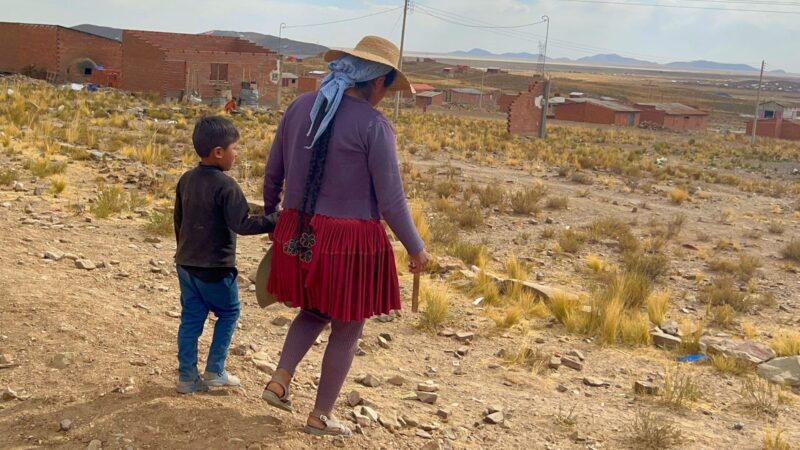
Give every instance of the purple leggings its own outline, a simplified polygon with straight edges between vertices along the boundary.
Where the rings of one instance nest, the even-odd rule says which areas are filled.
[[[285,370],[293,376],[298,365],[328,323],[331,323],[332,329],[322,362],[321,375],[315,406],[318,411],[329,413],[333,408],[351,366],[365,322],[361,321],[338,321],[318,312],[302,309],[292,323],[287,334],[278,367]]]

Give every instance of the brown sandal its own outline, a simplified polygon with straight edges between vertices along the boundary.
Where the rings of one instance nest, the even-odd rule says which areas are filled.
[[[348,428],[337,419],[333,417],[328,417],[324,415],[320,415],[318,418],[325,426],[323,429],[306,424],[304,431],[309,434],[317,436],[335,436],[350,437],[352,434],[351,430]]]
[[[288,412],[293,412],[292,402],[289,393],[288,386],[280,381],[274,379],[269,381],[262,394],[262,399],[266,401],[269,405]],[[284,392],[282,396],[279,396],[274,392],[268,389],[268,388],[271,383],[275,383],[283,388]]]

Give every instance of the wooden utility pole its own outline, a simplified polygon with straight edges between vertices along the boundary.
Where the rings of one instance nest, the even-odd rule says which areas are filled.
[[[760,94],[762,86],[763,76],[765,66],[765,62],[763,59],[761,67],[756,99],[755,106],[755,112],[753,124],[752,128],[751,141],[751,146],[754,146],[756,141],[756,133],[757,125],[759,117],[759,112]]]
[[[404,6],[402,27],[400,49],[400,58],[398,63],[398,67],[402,72],[403,64],[404,40],[406,28],[406,22],[409,0],[404,0]],[[397,121],[399,116],[399,110],[401,98],[401,94],[398,90],[395,97],[395,103],[394,120]]]
[[[277,60],[278,79],[277,84],[276,107],[277,111],[281,109],[282,95],[282,36],[283,29],[286,27],[286,23],[281,23],[279,29],[279,36],[277,54],[278,59]]]

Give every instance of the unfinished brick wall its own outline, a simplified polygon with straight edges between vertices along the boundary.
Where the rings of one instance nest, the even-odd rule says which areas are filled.
[[[512,103],[518,98],[519,94],[512,94],[502,93],[499,98],[497,104],[498,111],[501,112],[507,113]]]
[[[800,141],[800,124],[799,122],[784,120],[782,125],[781,134],[781,138],[784,139]]]
[[[57,28],[53,26],[0,22],[0,71],[17,73],[27,66],[32,65],[45,71],[58,72],[59,64],[57,49]]]
[[[122,66],[122,47],[120,42],[113,40],[66,28],[58,28],[59,76],[67,81],[87,81],[92,77],[82,74],[66,73],[72,63],[81,58],[88,58],[96,64],[102,66],[107,69],[120,70]]]
[[[123,89],[139,92],[154,92],[162,94],[166,92],[164,88],[168,76],[164,51],[151,45],[137,34],[124,31],[123,33],[121,85]]]
[[[507,131],[512,134],[529,135],[537,135],[541,129],[542,106],[542,102],[545,90],[545,81],[536,81],[530,85],[527,92],[523,92],[518,95],[510,105],[508,109],[507,126]]]
[[[304,76],[298,77],[297,90],[298,95],[308,92],[312,92],[318,90],[321,84],[321,79],[318,77]]]

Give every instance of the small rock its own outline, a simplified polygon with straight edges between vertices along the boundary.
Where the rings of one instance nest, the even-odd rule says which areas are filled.
[[[387,380],[388,383],[394,386],[398,386],[398,387],[402,386],[406,382],[405,378],[399,375],[395,375]]]
[[[165,312],[165,315],[172,318],[179,318],[181,317],[181,313],[177,311],[169,311]]]
[[[465,332],[461,331],[456,333],[456,339],[461,342],[471,342],[474,338],[474,333],[470,332]]]
[[[272,319],[271,324],[280,327],[282,327],[291,323],[291,319],[289,319],[283,316],[276,316],[276,317]]]
[[[352,390],[347,396],[347,400],[350,407],[354,407],[360,405],[363,401],[363,400],[359,392],[355,390]]]
[[[580,361],[585,361],[585,357],[583,353],[579,350],[573,349],[574,350],[570,350],[567,354],[567,356],[571,356],[576,358]]]
[[[789,357],[782,357],[776,358],[768,362],[758,365],[757,370],[757,374],[761,377],[771,382],[791,386],[800,386],[800,356],[793,356]]]
[[[59,353],[53,356],[50,362],[50,366],[59,369],[64,369],[73,363],[73,354],[68,352],[64,353]]]
[[[502,424],[504,421],[504,415],[502,411],[498,411],[487,415],[484,418],[484,422],[491,424]]]
[[[7,388],[1,391],[0,392],[0,397],[3,401],[7,401],[14,400],[19,398],[16,392],[10,389],[11,388]]]
[[[64,419],[59,423],[60,430],[65,432],[70,430],[72,426],[72,420],[68,419]]]
[[[383,415],[378,416],[378,422],[385,428],[391,431],[396,430],[400,428],[400,424],[398,423],[397,419]]]
[[[556,389],[558,392],[563,393],[567,392],[568,390],[568,389],[565,385],[561,384],[559,384]]]
[[[438,399],[438,395],[430,392],[418,391],[416,394],[418,400],[423,403],[430,404],[435,404]]]
[[[0,366],[13,364],[13,361],[10,355],[0,353]]]
[[[636,394],[641,395],[658,395],[659,391],[659,387],[653,383],[645,381],[635,381],[633,390]]]
[[[151,237],[146,237],[144,240],[144,242],[149,243],[161,243],[162,241],[163,240],[159,237],[155,237],[149,236]]]
[[[383,332],[378,335],[387,341],[393,341],[393,338],[391,334],[386,332]]]
[[[388,349],[390,348],[389,342],[384,337],[380,336],[377,337],[378,344],[381,348]]]
[[[102,442],[99,440],[95,439],[90,442],[87,447],[86,450],[102,450]]]
[[[663,322],[660,328],[664,333],[675,336],[679,336],[679,330],[677,321],[673,320],[668,320]]]
[[[79,259],[75,261],[75,266],[80,269],[87,270],[93,270],[97,267],[96,266],[91,260],[85,259]]]
[[[739,431],[737,430],[741,430],[744,428],[744,424],[740,422],[738,422],[733,425],[733,429]]]
[[[63,252],[55,251],[46,251],[44,255],[45,259],[53,260],[54,261],[59,261],[64,258],[64,254]]]
[[[417,390],[423,392],[437,392],[439,388],[438,387],[433,381],[429,380],[424,383],[419,383],[417,387]]]
[[[439,336],[446,337],[451,337],[455,335],[455,331],[451,330],[453,329],[445,328],[447,329],[441,330],[438,334]]]
[[[438,440],[432,440],[424,445],[421,449],[422,450],[444,450],[444,448],[440,443]]]
[[[343,436],[335,436],[333,439],[333,443],[334,447],[340,448],[344,448],[346,445],[346,443]]]
[[[658,347],[669,349],[677,348],[681,344],[681,340],[679,337],[664,333],[662,332],[654,331],[650,333],[653,340],[653,344]]]
[[[361,384],[368,387],[377,387],[381,384],[381,380],[377,377],[370,374],[366,375],[362,378],[357,379],[356,381]]]
[[[607,386],[610,384],[606,382],[597,378],[591,377],[586,377],[583,379],[583,383],[588,386],[595,387],[600,387]]]
[[[360,415],[367,417],[373,423],[378,421],[378,414],[374,409],[367,406],[361,406],[358,411]]]
[[[461,346],[456,350],[456,354],[461,357],[466,357],[469,352],[469,347],[465,346]]]
[[[558,369],[561,365],[561,358],[556,356],[552,356],[548,364],[548,367],[552,369]]]
[[[439,408],[437,411],[436,415],[445,421],[449,420],[451,413],[450,411],[445,409]]]
[[[561,358],[561,363],[562,365],[578,371],[582,371],[583,365],[579,360],[570,357],[565,356]]]

